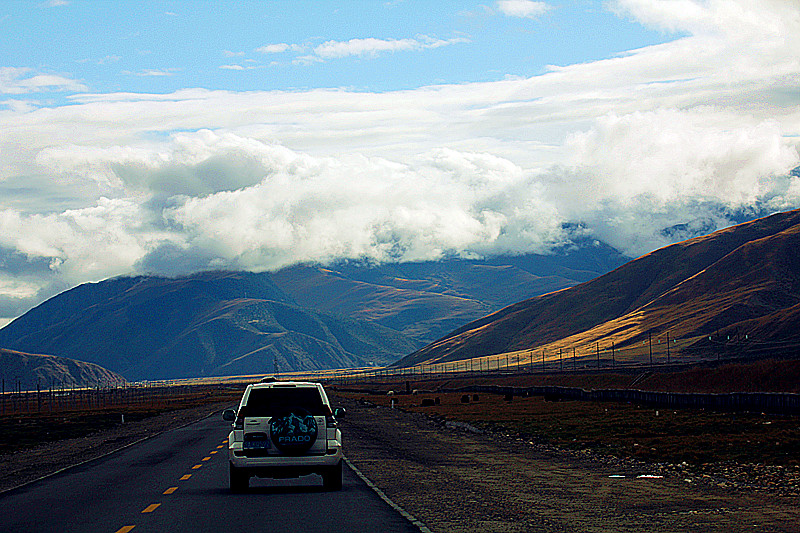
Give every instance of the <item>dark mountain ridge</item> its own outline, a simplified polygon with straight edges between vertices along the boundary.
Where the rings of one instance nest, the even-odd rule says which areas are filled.
[[[335,368],[391,363],[461,325],[518,300],[521,295],[533,295],[575,285],[625,261],[619,253],[595,242],[550,256],[527,255],[487,260],[447,260],[440,263],[413,263],[394,265],[337,264],[330,267],[302,265],[272,273],[206,272],[174,278],[150,276],[121,277],[75,287],[39,305],[0,330],[0,346],[33,353],[48,353],[96,363],[134,379],[146,379],[247,374]]]
[[[0,345],[30,352],[55,354],[96,363],[119,372],[130,379],[151,379],[256,373],[293,370],[364,366],[367,362],[386,363],[415,348],[415,344],[400,334],[377,324],[331,316],[300,308],[264,275],[241,272],[209,272],[175,279],[151,277],[117,278],[94,284],[85,284],[47,301],[0,330]]]

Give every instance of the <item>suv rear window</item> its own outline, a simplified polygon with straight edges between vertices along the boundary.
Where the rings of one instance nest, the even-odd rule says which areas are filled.
[[[323,416],[329,414],[323,403],[319,393],[316,387],[276,387],[270,388],[252,389],[249,395],[247,404],[238,415],[244,417],[251,417],[255,416],[268,417],[273,416],[288,408],[301,407],[316,416]]]

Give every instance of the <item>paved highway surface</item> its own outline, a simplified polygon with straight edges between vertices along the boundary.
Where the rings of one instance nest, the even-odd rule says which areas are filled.
[[[111,533],[144,532],[266,531],[271,532],[358,532],[367,531],[420,532],[417,528],[381,499],[348,468],[344,468],[343,490],[339,492],[324,492],[318,475],[291,480],[265,480],[252,478],[250,492],[243,494],[231,494],[228,488],[228,469],[226,441],[230,425],[215,416],[188,426],[172,430],[126,449],[0,496],[0,529],[3,533],[32,532],[107,532]]]

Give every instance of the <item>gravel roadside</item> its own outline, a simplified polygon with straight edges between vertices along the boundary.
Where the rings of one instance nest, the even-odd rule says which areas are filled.
[[[496,435],[479,434],[466,424],[445,424],[427,416],[395,410],[337,396],[335,402],[349,411],[340,422],[348,458],[393,500],[436,532],[496,531],[503,532],[537,531],[544,532],[731,532],[748,531],[771,532],[800,532],[800,506],[796,497],[771,495],[685,481],[680,476],[664,475],[643,463],[605,460]]]

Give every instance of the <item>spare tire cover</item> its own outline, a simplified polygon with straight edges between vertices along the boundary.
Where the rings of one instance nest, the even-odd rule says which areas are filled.
[[[281,452],[288,455],[298,455],[306,452],[316,441],[318,429],[315,418],[306,410],[302,408],[292,408],[272,417],[270,421],[270,432],[272,441]]]

